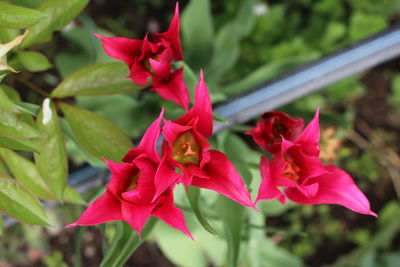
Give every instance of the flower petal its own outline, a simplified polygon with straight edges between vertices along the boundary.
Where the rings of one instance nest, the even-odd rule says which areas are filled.
[[[281,192],[278,188],[277,180],[279,173],[274,173],[274,171],[271,171],[271,166],[267,158],[263,156],[260,161],[260,169],[262,180],[258,193],[258,195],[255,203],[257,203],[261,200],[275,199],[279,200],[283,204],[285,204],[286,200],[285,194]],[[285,166],[278,166],[278,169],[283,169]]]
[[[136,56],[141,49],[142,44],[142,40],[132,39],[121,37],[106,37],[96,33],[93,34],[100,39],[102,43],[104,49],[107,54],[114,59],[121,60],[125,61],[127,65],[131,68],[134,62]]]
[[[83,226],[99,224],[115,220],[122,220],[121,208],[119,201],[115,198],[111,192],[107,191],[98,198],[88,207],[77,221],[69,225],[65,226],[66,227]]]
[[[121,208],[123,220],[127,222],[130,226],[138,232],[139,238],[141,238],[141,231],[147,220],[151,215],[151,212],[154,208],[155,204],[145,205],[135,205],[127,201],[123,200],[121,202]]]
[[[192,183],[193,186],[204,188],[216,191],[233,200],[245,206],[255,208],[250,195],[244,183],[239,174],[233,165],[226,156],[226,155],[221,152],[214,150],[210,150],[210,161],[204,166],[203,170],[209,177],[209,179],[194,177]]]
[[[154,32],[153,37],[156,42],[162,39],[168,40],[171,44],[172,49],[173,47],[174,53],[174,58],[177,62],[183,59],[183,57],[181,45],[179,37],[180,24],[179,17],[179,5],[177,1],[176,5],[174,15],[170,23],[170,26],[167,32],[161,33],[155,33]]]
[[[114,196],[118,196],[123,192],[124,192],[131,182],[131,181],[134,176],[138,171],[138,170],[135,166],[130,163],[116,163],[112,161],[103,158],[104,162],[105,161],[109,168],[112,175],[111,179],[109,183],[106,187],[110,192],[114,194]]]
[[[124,162],[131,162],[137,157],[142,154],[146,155],[152,160],[157,163],[160,161],[160,157],[156,149],[156,145],[160,134],[161,128],[160,124],[164,114],[164,109],[162,109],[159,116],[149,127],[144,134],[138,147],[134,148],[127,152],[123,159]]]
[[[303,145],[302,146],[302,150],[303,148],[304,153],[314,156],[318,156],[320,151],[319,141],[320,139],[319,115],[319,106],[317,109],[314,117],[309,123],[304,130],[300,135],[294,142],[294,143]]]
[[[156,172],[156,173],[154,181],[155,190],[156,190],[153,198],[152,201],[154,201],[170,187],[174,185],[177,180],[179,176],[180,175],[174,171],[176,170],[171,169],[167,162],[166,157],[164,157],[161,161]]]
[[[186,224],[183,213],[180,209],[176,208],[174,204],[174,198],[171,189],[162,199],[160,198],[158,205],[152,213],[153,216],[157,217],[162,220],[166,223],[171,227],[181,231],[188,236],[193,240],[194,240],[193,236],[191,235],[189,230]]]
[[[189,104],[189,93],[183,79],[183,68],[180,68],[169,75],[169,80],[159,80],[158,77],[153,76],[153,84],[152,89],[158,92],[162,98],[172,101],[181,106],[187,111]],[[166,70],[161,70],[161,68],[166,68],[166,64],[159,62],[157,64],[153,61],[151,61],[153,67],[156,67],[156,71],[160,72]]]
[[[294,188],[287,188],[286,193],[287,197],[293,201],[302,204],[337,204],[359,213],[377,216],[376,214],[370,210],[370,205],[368,200],[358,187],[355,184],[351,176],[344,171],[332,165],[325,166],[329,172],[329,173],[314,178],[312,183],[318,183],[319,187],[317,192],[314,197],[308,197],[303,194]]]
[[[200,133],[206,138],[212,136],[213,124],[213,120],[212,107],[210,98],[209,93],[203,78],[203,73],[201,70],[200,75],[200,80],[196,87],[195,96],[195,102],[193,107],[184,115],[180,118],[173,122],[183,125],[188,125],[190,121],[194,121],[197,117],[198,119],[196,126],[196,130]]]

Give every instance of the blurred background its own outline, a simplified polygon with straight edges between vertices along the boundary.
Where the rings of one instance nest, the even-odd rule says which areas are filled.
[[[260,202],[260,208],[267,218],[264,222],[269,240],[260,249],[265,250],[258,265],[247,259],[252,255],[241,255],[240,266],[400,266],[400,202],[400,59],[394,59],[374,68],[348,78],[279,108],[295,117],[302,117],[308,122],[313,115],[317,106],[321,105],[322,145],[321,159],[326,163],[335,164],[349,172],[370,201],[373,210],[380,215],[377,219],[351,212],[342,207],[324,205],[302,206],[291,203],[285,206],[273,201]],[[253,1],[248,10],[243,1],[221,0],[210,2],[213,25],[206,31],[199,34],[190,32],[189,28],[182,28],[182,41],[185,59],[196,73],[200,67],[206,70],[206,81],[210,89],[214,103],[221,103],[280,75],[400,23],[400,2],[396,0],[287,0]],[[50,59],[54,66],[45,72],[22,72],[22,78],[49,90],[62,79],[79,69],[97,62],[111,61],[91,32],[140,39],[148,32],[167,30],[176,1],[150,0],[134,0],[118,1],[92,0],[81,14],[61,32],[56,33],[51,42],[34,47]],[[49,214],[57,223],[57,227],[47,228],[17,224],[5,229],[0,244],[0,266],[98,266],[102,258],[105,244],[116,232],[113,224],[75,229],[63,229],[63,226],[75,220],[83,212],[84,206],[65,205],[49,208]],[[150,238],[131,257],[126,266],[225,266],[225,249],[221,241],[200,229],[194,231],[199,241],[195,243],[161,225]],[[173,114],[174,106],[143,91],[128,95],[77,97],[71,101],[106,117],[124,129],[134,140],[138,140],[151,121],[158,115],[160,106],[167,106]],[[255,146],[243,132],[256,124],[254,120],[217,135],[213,145],[222,145],[228,156],[233,157],[238,153],[246,153],[255,160],[246,166],[256,182],[259,178],[257,173],[258,155],[253,153]],[[103,166],[101,162],[85,154],[70,140],[67,144],[70,157],[70,168],[72,172],[88,165]],[[40,96],[26,88],[26,83],[15,75],[6,77],[6,83],[18,90],[26,102],[40,103]],[[215,59],[220,55],[209,47],[217,46],[228,54],[221,69]],[[88,200],[97,194],[97,186],[84,193],[84,199]],[[201,56],[191,48],[194,43],[203,50]],[[31,0],[28,5],[35,8],[42,0]],[[191,1],[179,1],[182,12]],[[227,25],[237,25],[234,31],[226,31]],[[182,24],[189,19],[184,12],[181,18]],[[22,0],[11,2],[27,4]],[[196,22],[205,23],[209,18]]]

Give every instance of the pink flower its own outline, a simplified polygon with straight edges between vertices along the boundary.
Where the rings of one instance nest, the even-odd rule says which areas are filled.
[[[302,204],[337,204],[359,213],[377,216],[374,212],[371,211],[369,201],[356,185],[350,175],[335,166],[329,165],[324,166],[318,158],[319,152],[319,129],[318,118],[319,110],[317,110],[315,116],[298,138],[292,142],[282,138],[281,151],[275,154],[271,162],[268,162],[267,158],[262,157],[260,164],[262,182],[260,186],[256,203],[261,200],[266,199],[277,199],[285,204],[286,197],[295,202]],[[281,187],[285,190],[282,191],[277,187]]]
[[[107,37],[95,34],[102,42],[104,49],[109,56],[116,59],[125,61],[131,72],[129,76],[137,85],[143,86],[148,84],[148,78],[152,77],[152,89],[156,91],[165,99],[170,100],[182,106],[187,110],[189,103],[189,93],[183,81],[183,68],[174,70],[171,65],[175,62],[183,59],[182,50],[179,37],[179,7],[177,2],[173,19],[167,32],[161,33],[153,33],[151,42],[147,34],[143,40],[120,37]]]
[[[155,199],[167,189],[177,183],[184,183],[186,187],[191,185],[216,191],[233,200],[245,206],[254,207],[249,193],[244,183],[239,174],[233,165],[223,153],[215,150],[209,150],[210,145],[205,139],[211,136],[213,127],[212,112],[212,107],[208,91],[203,79],[203,74],[201,73],[199,82],[196,88],[194,106],[180,118],[174,121],[164,120],[164,125],[162,131],[165,139],[162,146],[163,156],[155,177],[156,188]],[[130,160],[129,153],[126,159]],[[181,174],[175,172],[179,169]]]
[[[160,132],[160,125],[164,111],[162,111],[159,118],[150,126],[144,135],[139,146],[129,151],[130,161],[122,163],[116,163],[111,161],[105,160],[111,172],[112,176],[111,180],[106,187],[106,192],[98,198],[88,207],[77,221],[65,227],[93,225],[115,220],[124,220],[140,234],[143,227],[150,216],[155,216],[162,220],[170,226],[181,231],[193,239],[186,225],[182,211],[174,206],[173,190],[173,186],[167,188],[155,198],[156,188],[154,179],[160,160],[160,158],[155,148]]]
[[[254,128],[246,133],[252,136],[253,140],[263,149],[272,153],[279,151],[281,142],[282,140],[282,136],[287,140],[293,141],[300,133],[304,127],[304,123],[301,118],[295,119],[286,114],[282,112],[275,111],[263,113],[262,117]]]

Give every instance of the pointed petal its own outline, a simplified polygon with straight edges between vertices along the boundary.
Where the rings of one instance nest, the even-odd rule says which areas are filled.
[[[177,138],[178,138],[180,134],[192,129],[192,127],[190,126],[183,126],[179,124],[172,122],[168,120],[164,120],[164,124],[162,130],[162,134],[163,134],[166,141],[169,145],[171,147],[173,146],[176,139]]]
[[[157,163],[161,160],[156,149],[156,145],[160,134],[161,128],[160,124],[164,114],[164,109],[162,109],[159,116],[149,127],[144,134],[140,143],[138,147],[132,149],[124,156],[123,161],[126,162],[131,162],[138,156],[142,154],[146,154],[150,159]]]
[[[171,227],[181,231],[188,236],[193,240],[194,240],[193,236],[191,235],[189,230],[186,224],[183,213],[180,209],[176,208],[174,204],[174,198],[171,189],[158,203],[157,207],[155,209],[152,213],[153,216],[157,217],[162,220],[166,223]]]
[[[203,171],[209,175],[209,179],[194,177],[192,183],[193,186],[204,188],[216,191],[233,200],[245,206],[255,208],[250,195],[244,183],[239,174],[233,165],[225,155],[221,152],[214,150],[210,150],[210,161],[204,166]]]
[[[183,57],[181,45],[179,37],[180,26],[179,15],[179,4],[177,1],[175,10],[174,15],[170,23],[170,26],[167,32],[161,33],[154,33],[153,37],[156,42],[162,39],[168,40],[171,44],[172,49],[173,47],[174,53],[174,58],[177,62],[183,59]]]
[[[182,125],[187,125],[191,121],[198,118],[196,126],[196,130],[200,133],[206,138],[212,136],[213,124],[213,120],[212,107],[210,98],[209,93],[203,78],[203,73],[201,70],[200,75],[200,80],[196,87],[195,97],[195,101],[194,105],[191,110],[190,110],[184,115],[180,118],[174,121],[175,122]]]
[[[263,156],[261,159],[260,164],[260,169],[262,180],[258,193],[258,195],[255,203],[257,203],[261,200],[275,199],[279,200],[282,204],[285,204],[286,200],[286,198],[285,194],[281,192],[278,188],[277,180],[278,176],[276,176],[277,174],[273,172],[267,158]],[[281,167],[277,167],[281,169],[283,168]]]
[[[181,106],[187,111],[189,104],[189,93],[183,79],[183,67],[171,73],[168,80],[164,81],[160,80],[156,77],[153,77],[153,85],[152,89],[158,92],[162,98],[172,101]],[[156,70],[160,72],[161,67],[165,68],[165,66],[158,65]]]
[[[115,198],[111,192],[107,191],[98,198],[88,207],[77,221],[69,225],[65,226],[66,227],[83,226],[99,224],[115,220],[122,220],[121,208],[119,201]]]
[[[287,189],[286,194],[292,201],[302,204],[336,204],[341,205],[349,209],[362,214],[366,214],[374,216],[378,216],[370,210],[370,205],[368,200],[358,187],[355,184],[352,178],[344,171],[332,165],[329,165],[324,167],[326,167],[330,173],[313,178],[313,182],[318,183],[319,187],[317,192],[314,197],[307,197],[294,188]]]
[[[310,155],[317,156],[319,155],[320,149],[319,143],[320,137],[319,116],[319,106],[317,109],[314,117],[309,123],[304,130],[300,135],[295,141],[294,143],[303,145],[302,146],[302,148],[305,153]]]
[[[138,170],[136,167],[129,163],[116,163],[109,160],[103,159],[105,161],[109,168],[112,175],[111,179],[109,183],[106,187],[108,190],[116,196],[120,195],[128,187],[131,182],[132,179]]]
[[[150,74],[143,66],[143,65],[135,61],[132,65],[130,69],[131,73],[130,74],[127,78],[133,79],[132,80],[133,82],[140,86],[144,86],[148,85],[149,81],[148,82]]]
[[[171,168],[168,164],[165,156],[161,161],[158,167],[155,177],[154,181],[155,189],[156,190],[153,198],[152,201],[154,201],[158,198],[170,187],[174,185],[177,180],[179,176],[179,174],[175,172],[175,170]]]
[[[149,62],[153,70],[156,77],[156,79],[163,81],[168,80],[170,75],[171,70],[170,65],[171,67],[171,62],[169,61],[160,60],[156,60],[152,58],[149,58]]]
[[[151,215],[151,211],[152,211],[155,205],[154,204],[146,205],[135,205],[127,201],[122,200],[121,203],[121,208],[123,220],[127,222],[130,226],[138,232],[139,238],[141,235],[141,231],[147,220]]]
[[[100,39],[102,43],[104,49],[107,54],[114,59],[121,60],[125,61],[128,66],[131,67],[133,63],[136,56],[140,50],[142,44],[142,40],[131,39],[122,37],[107,37],[94,33],[94,35]]]

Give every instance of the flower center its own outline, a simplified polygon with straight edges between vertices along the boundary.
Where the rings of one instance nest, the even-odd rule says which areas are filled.
[[[180,135],[175,141],[172,150],[172,158],[178,162],[184,165],[190,163],[199,164],[200,150],[200,148],[195,139],[191,131],[189,131]]]
[[[125,192],[130,191],[136,188],[138,184],[139,174],[139,172],[137,172],[128,183],[126,187],[126,188]]]
[[[299,166],[289,157],[287,158],[285,158],[286,164],[285,168],[282,174],[282,176],[287,178],[295,182],[297,182],[300,176],[299,173],[301,170]]]

